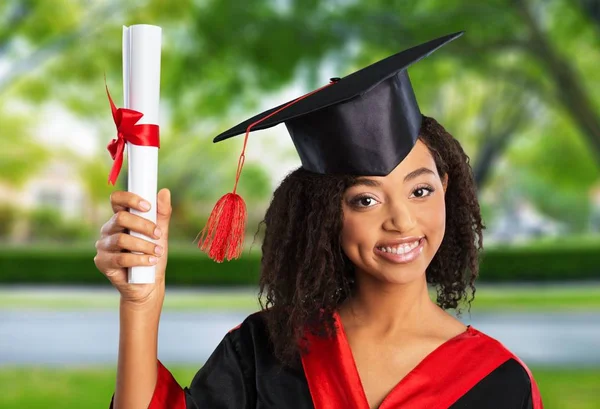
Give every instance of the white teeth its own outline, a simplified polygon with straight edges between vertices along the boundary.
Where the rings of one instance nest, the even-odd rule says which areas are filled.
[[[410,244],[403,244],[399,245],[396,247],[379,247],[380,250],[384,252],[395,254],[404,254],[409,252],[415,248],[419,245],[419,240],[418,240]]]

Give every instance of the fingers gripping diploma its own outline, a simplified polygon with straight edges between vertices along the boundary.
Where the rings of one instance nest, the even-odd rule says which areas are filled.
[[[100,237],[96,244],[97,253],[94,259],[97,268],[108,278],[111,283],[121,294],[123,299],[137,303],[145,301],[158,288],[163,289],[168,252],[168,237],[171,212],[171,198],[169,189],[161,189],[158,193],[156,201],[156,223],[130,211],[130,209],[142,214],[150,204],[134,193],[122,191],[116,191],[111,194],[111,204],[114,214],[101,228]],[[129,283],[128,276],[128,269],[137,266],[153,266],[156,270],[154,283],[138,284]]]

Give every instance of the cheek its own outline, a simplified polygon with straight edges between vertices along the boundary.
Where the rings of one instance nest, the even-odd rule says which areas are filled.
[[[342,246],[346,252],[348,251],[350,246],[356,241],[356,237],[360,235],[359,234],[356,223],[354,219],[346,217],[343,224],[342,235]]]
[[[441,242],[445,233],[446,215],[445,203],[443,198],[438,198],[434,201],[431,201],[431,206],[424,210],[420,222],[425,234],[429,237],[430,244],[437,246],[442,243]]]
[[[359,247],[369,246],[373,239],[374,233],[372,228],[373,224],[367,217],[359,217],[362,215],[353,215],[344,219],[342,234],[342,248],[350,258],[354,254],[358,254]]]

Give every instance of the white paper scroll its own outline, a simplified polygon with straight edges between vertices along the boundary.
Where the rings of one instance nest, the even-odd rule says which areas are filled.
[[[124,107],[141,112],[143,116],[136,124],[158,124],[160,86],[161,37],[162,33],[161,27],[150,25],[141,24],[123,28],[123,67]],[[158,164],[158,147],[140,146],[127,143],[128,169],[128,191],[141,196],[151,204],[151,211],[143,213],[135,210],[129,211],[156,223],[156,207]],[[156,266],[137,266],[128,269],[128,283],[155,283]],[[153,242],[157,241],[138,233],[133,232],[129,234]]]

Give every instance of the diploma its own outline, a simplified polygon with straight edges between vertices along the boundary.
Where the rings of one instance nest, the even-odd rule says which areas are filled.
[[[160,85],[161,36],[162,32],[161,27],[150,25],[141,24],[123,28],[123,69],[124,107],[133,110],[138,111],[144,115],[136,124],[151,124],[158,125]],[[128,191],[135,193],[151,203],[151,210],[147,212],[140,212],[131,208],[130,212],[138,215],[156,223],[156,208],[158,165],[158,147],[152,146],[142,146],[127,142],[128,168]],[[128,269],[128,283],[155,283],[156,266],[137,266]],[[153,242],[157,240],[135,232],[130,232],[132,236]]]

